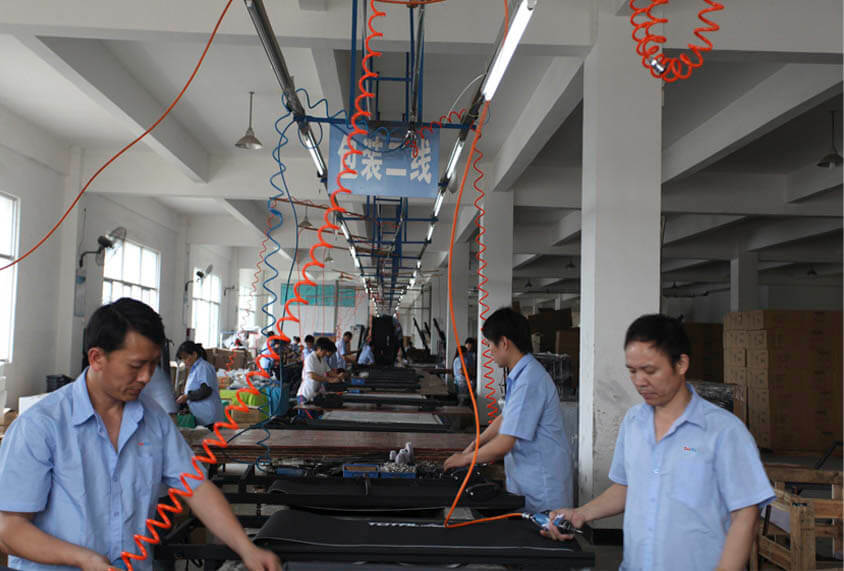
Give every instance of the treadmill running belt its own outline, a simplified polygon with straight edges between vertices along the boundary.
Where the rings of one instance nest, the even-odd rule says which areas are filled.
[[[255,544],[277,552],[284,560],[305,560],[434,563],[486,563],[527,565],[531,568],[580,569],[594,564],[594,554],[583,552],[575,541],[556,542],[541,536],[534,524],[524,520],[499,521],[447,530],[438,523],[422,523],[379,521],[366,521],[342,519],[293,510],[285,510],[274,513],[255,537]]]
[[[287,506],[296,507],[335,508],[339,510],[365,510],[438,508],[450,506],[460,486],[460,482],[392,479],[345,479],[279,478],[270,486],[269,493],[284,496]],[[459,505],[463,507],[514,511],[524,508],[524,498],[507,492],[496,484],[485,482],[467,488]]]

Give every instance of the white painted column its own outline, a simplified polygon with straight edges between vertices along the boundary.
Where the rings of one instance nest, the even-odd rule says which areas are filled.
[[[61,249],[58,293],[59,297],[58,310],[56,317],[56,354],[55,373],[74,377],[81,372],[81,363],[83,351],[82,340],[85,321],[86,299],[82,297],[78,308],[82,311],[79,316],[75,315],[77,290],[82,295],[88,287],[87,283],[77,283],[77,279],[88,281],[86,277],[78,273],[79,246],[81,229],[80,221],[83,216],[83,209],[81,205],[76,206],[64,221],[55,239],[60,241]],[[69,204],[77,195],[82,185],[81,177],[82,165],[82,148],[73,145],[70,151],[68,170],[64,183],[64,197],[61,204]],[[92,265],[93,256],[88,256],[86,267]]]
[[[494,192],[486,195],[482,205],[486,212],[482,224],[487,229],[481,238],[482,244],[486,246],[484,254],[487,265],[484,272],[489,282],[484,286],[488,294],[485,303],[489,307],[488,316],[498,309],[512,306],[513,211],[513,192]],[[483,363],[483,336],[481,332],[483,324],[480,314],[483,309],[479,302],[478,309],[478,354],[476,390],[479,397],[479,411],[486,411],[486,394]],[[493,361],[491,365],[493,369],[492,375],[495,380],[495,391],[492,397],[497,400],[503,398],[505,374]],[[484,419],[482,414],[481,421],[490,422],[492,418]]]
[[[661,81],[653,78],[642,66],[631,41],[629,18],[599,13],[596,41],[584,64],[581,319],[581,353],[579,405],[579,506],[591,500],[609,486],[608,473],[621,420],[628,409],[641,401],[631,382],[625,367],[623,340],[626,329],[633,320],[643,314],[658,312],[660,291],[659,275],[661,188]],[[592,523],[594,527],[621,528],[620,517]]]
[[[758,256],[755,252],[742,252],[737,257],[732,259],[730,267],[730,311],[745,311],[759,309]]]
[[[452,290],[454,317],[460,339],[455,339],[450,313],[446,319],[445,332],[447,341],[446,356],[446,366],[451,367],[457,348],[465,338],[471,336],[474,332],[469,332],[468,307],[468,295],[470,275],[469,265],[470,247],[469,243],[463,242],[455,244],[452,254]],[[446,298],[446,311],[448,315],[448,302]]]

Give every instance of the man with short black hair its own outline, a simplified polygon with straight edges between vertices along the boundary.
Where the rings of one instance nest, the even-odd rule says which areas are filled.
[[[609,476],[613,484],[598,497],[576,509],[560,509],[552,513],[552,519],[561,515],[578,528],[591,521],[624,513],[624,569],[675,570],[741,570],[747,564],[761,508],[774,497],[752,436],[736,416],[702,399],[684,379],[690,363],[690,342],[679,321],[663,315],[645,315],[634,321],[627,330],[624,344],[626,363],[634,386],[645,402],[628,410],[621,424]],[[557,539],[569,539],[553,527],[543,532]]]
[[[554,508],[557,501],[572,501],[572,469],[570,447],[564,430],[562,412],[556,387],[546,370],[531,354],[529,325],[525,317],[509,308],[502,308],[491,314],[482,327],[482,333],[489,342],[491,354],[498,365],[509,370],[504,411],[486,429],[480,436],[477,463],[486,463],[504,459],[508,492],[525,496],[525,511],[536,512]],[[452,455],[444,464],[446,469],[470,465],[475,445],[473,441],[462,453]]]
[[[338,375],[329,368],[328,359],[337,350],[335,345],[328,337],[321,337],[316,341],[315,349],[307,358],[303,367],[302,380],[297,393],[297,398],[300,405],[310,403],[320,393],[325,393],[324,383],[332,384],[340,381]]]
[[[72,383],[48,395],[15,420],[7,432],[0,451],[0,547],[11,555],[9,563],[12,568],[50,570],[80,568],[86,571],[101,571],[122,565],[121,550],[135,551],[134,534],[148,534],[146,519],[156,516],[153,510],[161,482],[182,490],[181,473],[194,473],[191,450],[168,415],[155,403],[139,398],[158,362],[165,333],[160,317],[150,306],[124,297],[95,311],[86,328],[86,355],[90,364]],[[282,569],[275,554],[257,547],[250,541],[218,488],[206,479],[193,484],[193,495],[185,502],[210,531],[238,553],[250,571]],[[152,569],[151,559],[134,563],[135,569]]]
[[[303,349],[302,356],[303,362],[305,362],[310,354],[314,351],[315,340],[313,335],[308,334],[304,339],[305,345]]]

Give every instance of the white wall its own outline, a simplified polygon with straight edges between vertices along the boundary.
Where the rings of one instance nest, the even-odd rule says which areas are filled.
[[[185,326],[182,321],[181,304],[181,292],[184,284],[186,268],[179,255],[179,242],[184,239],[184,219],[152,199],[111,196],[99,193],[85,195],[78,206],[80,219],[78,244],[82,245],[77,254],[77,259],[82,251],[95,249],[97,237],[109,232],[118,226],[126,227],[128,240],[158,251],[160,255],[159,308],[168,338],[177,343],[183,338]],[[71,354],[81,356],[81,329],[96,309],[102,305],[103,268],[94,263],[93,254],[85,257],[86,274],[86,310],[78,331],[79,337],[73,341],[75,347]],[[78,357],[71,360],[75,368],[72,374],[78,374]]]
[[[221,291],[228,287],[238,284],[238,276],[236,255],[236,248],[202,244],[190,244],[188,256],[190,276],[186,277],[182,284],[193,276],[193,268],[205,269],[208,265],[213,265],[212,273],[221,279]],[[219,332],[235,330],[237,325],[236,320],[237,297],[235,289],[222,296],[221,302]],[[183,331],[181,336],[174,339],[177,345],[185,340]],[[188,296],[192,295],[192,289],[188,288]],[[190,318],[187,323],[193,323]]]
[[[12,360],[2,370],[7,379],[8,405],[17,409],[17,397],[46,391],[45,376],[55,373],[55,345],[64,341],[56,338],[57,323],[61,232],[56,234],[39,249],[17,266],[17,285]],[[15,196],[18,200],[20,229],[19,252],[23,253],[38,241],[59,218],[64,207],[64,164],[53,164],[52,168],[30,157],[45,148],[49,149],[53,143],[45,133],[36,138],[31,130],[30,149],[14,150],[4,145],[15,141],[17,130],[5,130],[9,126],[0,120],[3,135],[0,141],[0,191]]]

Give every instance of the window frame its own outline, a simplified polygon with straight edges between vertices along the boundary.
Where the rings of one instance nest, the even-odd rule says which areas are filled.
[[[6,347],[0,347],[0,364],[8,364],[13,361],[14,349],[14,334],[16,322],[17,291],[18,279],[17,264],[3,272],[9,274],[11,282],[9,290],[10,300],[9,298],[8,341]],[[18,258],[19,253],[21,208],[20,199],[16,196],[0,191],[0,198],[8,200],[12,204],[10,229],[11,235],[10,252],[0,252],[0,266],[4,266]],[[0,324],[0,327],[5,327],[5,324]]]
[[[195,341],[209,347],[217,345],[221,329],[222,305],[222,280],[220,276],[212,273],[201,280],[195,280],[192,285],[191,300],[191,321],[194,332]],[[199,306],[206,309],[209,329],[200,333],[197,320]],[[204,297],[203,287],[206,280],[210,280],[209,290],[213,290],[216,282],[217,299],[212,299],[213,291],[210,292],[208,297]],[[214,338],[206,338],[206,334],[211,334],[211,326],[212,308],[216,308],[216,324],[214,328],[215,333]],[[192,275],[196,276],[202,269],[194,266]]]
[[[103,271],[102,291],[101,300],[103,304],[109,303],[118,299],[113,296],[113,285],[118,282],[122,288],[132,288],[137,287],[141,289],[142,294],[140,298],[130,295],[123,295],[119,297],[128,297],[149,304],[156,312],[160,311],[161,289],[161,275],[162,257],[161,252],[153,248],[132,240],[124,240],[119,244],[121,259],[120,278],[106,276],[107,263],[104,264]],[[138,283],[126,279],[126,264],[125,247],[127,243],[139,248],[139,262]],[[155,287],[151,287],[142,283],[144,250],[153,253],[156,257],[156,266]],[[153,304],[143,298],[144,291],[154,292],[156,302]],[[110,286],[112,292],[106,301],[105,294],[107,282]],[[106,252],[105,256],[114,255],[117,252]]]

